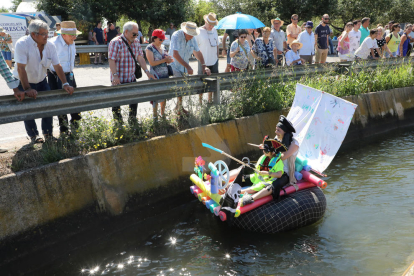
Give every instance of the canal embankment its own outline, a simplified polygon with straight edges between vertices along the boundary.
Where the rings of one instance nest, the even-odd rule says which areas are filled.
[[[245,146],[249,142],[259,143],[265,135],[273,135],[279,116],[288,111],[273,111],[215,124],[208,125],[186,130],[178,133],[102,150],[33,169],[0,177],[0,240],[6,240],[25,233],[33,233],[39,227],[46,225],[53,227],[53,222],[69,217],[88,217],[92,219],[102,216],[115,216],[138,210],[142,211],[149,207],[187,193],[190,184],[189,177],[194,167],[194,157],[201,155],[208,162],[226,158],[219,154],[202,147],[201,143],[206,142],[231,154],[238,157],[252,154],[256,149]],[[364,139],[414,125],[414,86],[345,97],[344,98],[359,105],[343,144],[358,143]],[[183,203],[171,202],[164,204],[165,208]]]

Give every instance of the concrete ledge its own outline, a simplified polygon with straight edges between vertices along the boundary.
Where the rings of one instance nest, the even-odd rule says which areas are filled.
[[[53,221],[84,210],[96,210],[97,214],[119,215],[125,212],[127,207],[130,210],[138,209],[187,192],[190,182],[188,178],[193,169],[194,157],[201,155],[207,162],[221,159],[227,161],[222,155],[202,147],[201,142],[208,143],[238,157],[258,151],[245,144],[249,142],[259,143],[265,135],[273,135],[281,111],[274,111],[220,123],[187,130],[171,135],[158,137],[149,140],[103,150],[34,169],[0,177],[0,241]],[[349,143],[400,128],[414,125],[414,86],[386,91],[347,97],[345,98],[359,105],[344,143]]]

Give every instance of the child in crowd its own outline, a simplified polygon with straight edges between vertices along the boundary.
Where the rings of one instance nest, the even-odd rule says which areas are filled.
[[[303,46],[303,44],[297,40],[295,40],[291,43],[290,47],[292,48],[286,54],[286,62],[287,66],[296,65],[302,65],[306,63],[306,61],[300,57],[299,51]]]
[[[340,59],[340,61],[351,61],[355,58],[354,57],[350,51],[350,40],[348,36],[351,31],[352,31],[353,27],[353,22],[348,22],[346,25],[344,30],[338,40],[338,48],[337,46],[338,55]]]
[[[381,50],[378,47],[377,42],[375,38],[377,35],[378,30],[376,29],[371,29],[370,31],[370,35],[364,39],[364,40],[360,46],[355,52],[355,58],[356,60],[361,59],[365,60],[369,58],[376,59],[379,57],[375,57],[374,49],[376,49],[380,56],[382,56]]]

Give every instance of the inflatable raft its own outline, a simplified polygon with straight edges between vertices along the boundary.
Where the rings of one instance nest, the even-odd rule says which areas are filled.
[[[295,175],[302,180],[299,180],[295,187],[291,185],[285,186],[281,193],[282,199],[278,202],[273,201],[272,196],[264,197],[255,201],[254,203],[241,207],[239,202],[236,208],[222,208],[223,202],[219,201],[226,196],[230,196],[228,190],[226,195],[225,187],[230,186],[240,171],[240,169],[229,171],[227,166],[224,162],[220,160],[213,164],[209,163],[210,175],[204,173],[203,161],[200,156],[196,159],[195,174],[189,176],[194,185],[190,187],[190,191],[198,200],[204,204],[209,211],[219,217],[221,221],[226,221],[232,225],[246,230],[265,233],[276,233],[290,230],[306,226],[314,223],[323,217],[326,209],[326,200],[322,191],[328,184],[305,169],[312,169],[308,166],[301,165],[307,162],[299,159],[296,167],[302,170]],[[238,195],[233,195],[233,200],[238,200]],[[203,182],[202,178],[208,179]],[[242,191],[247,188],[243,186]]]

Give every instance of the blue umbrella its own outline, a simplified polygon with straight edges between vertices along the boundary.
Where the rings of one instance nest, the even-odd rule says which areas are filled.
[[[253,16],[239,13],[238,13],[227,16],[219,21],[217,26],[214,28],[219,29],[253,29],[260,28],[266,26],[260,20]]]

